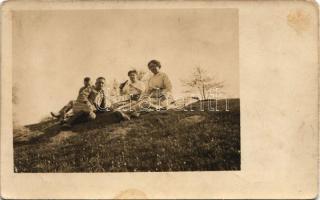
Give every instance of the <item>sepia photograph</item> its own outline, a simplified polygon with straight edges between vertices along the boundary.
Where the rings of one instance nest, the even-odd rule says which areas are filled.
[[[241,171],[240,124],[239,40],[238,8],[208,9],[187,8],[185,9],[111,9],[89,10],[17,10],[12,12],[12,93],[14,173],[127,172],[168,172],[191,171]]]
[[[0,5],[1,28],[0,109],[0,197],[4,199],[314,199],[318,195],[319,145],[319,7],[314,0],[254,0],[250,1],[234,0],[140,0],[136,1],[116,0],[7,0]]]

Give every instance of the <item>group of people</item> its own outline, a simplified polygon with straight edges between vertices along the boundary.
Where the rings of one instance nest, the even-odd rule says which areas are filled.
[[[144,83],[137,78],[138,72],[135,70],[130,70],[128,73],[129,80],[119,85],[120,95],[126,97],[123,101],[115,102],[110,105],[107,105],[107,99],[108,97],[104,89],[106,79],[103,77],[98,77],[94,85],[91,85],[91,81],[89,77],[84,78],[84,86],[79,91],[77,99],[69,102],[57,113],[50,112],[52,116],[59,119],[60,123],[67,128],[71,127],[74,123],[80,119],[85,121],[94,120],[99,113],[108,112],[113,112],[119,114],[124,120],[128,120],[132,117],[138,117],[142,111],[150,109],[166,109],[168,105],[172,103],[173,99],[171,94],[172,86],[170,79],[166,74],[160,71],[161,65],[159,61],[155,60],[151,60],[148,64],[148,69],[152,72],[152,76]]]

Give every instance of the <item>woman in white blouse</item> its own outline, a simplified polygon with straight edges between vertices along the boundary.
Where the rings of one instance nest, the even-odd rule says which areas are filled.
[[[160,71],[161,65],[159,61],[155,60],[151,60],[148,64],[149,71],[150,70],[153,74],[153,76],[147,81],[146,90],[146,94],[151,98],[159,98],[162,100],[160,101],[166,100],[170,100],[171,98],[172,85],[170,80],[167,75],[163,72]]]

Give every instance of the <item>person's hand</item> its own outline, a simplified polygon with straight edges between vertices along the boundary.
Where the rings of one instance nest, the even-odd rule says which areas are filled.
[[[151,91],[154,92],[155,91],[159,91],[160,89],[161,88],[153,87]]]
[[[162,95],[159,96],[159,98],[163,101],[167,99],[167,97],[166,96],[162,94]]]
[[[84,101],[85,104],[89,106],[92,104],[88,101]]]
[[[90,104],[89,100],[84,100],[83,103],[86,104]]]

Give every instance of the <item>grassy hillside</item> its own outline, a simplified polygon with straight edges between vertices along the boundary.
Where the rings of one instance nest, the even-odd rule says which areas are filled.
[[[148,113],[130,121],[119,122],[119,118],[111,118],[109,113],[102,114],[94,121],[76,125],[71,130],[61,131],[59,126],[52,120],[14,129],[14,156],[15,172],[116,172],[139,171],[188,171],[217,170],[240,170],[240,120],[239,99],[231,99],[229,111],[224,111],[224,101],[219,102],[219,111],[199,111],[199,102],[192,105],[194,111],[165,111]]]

